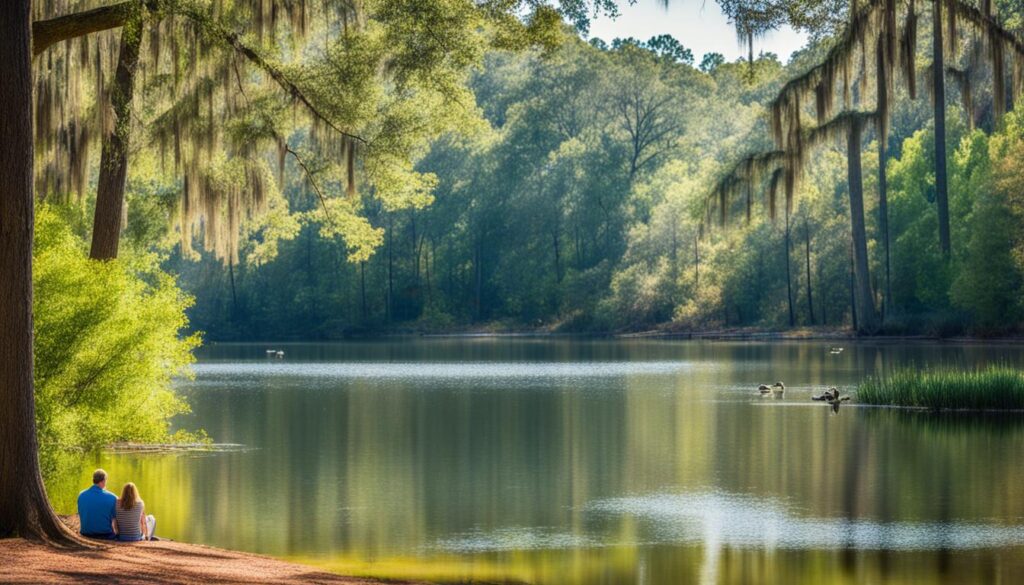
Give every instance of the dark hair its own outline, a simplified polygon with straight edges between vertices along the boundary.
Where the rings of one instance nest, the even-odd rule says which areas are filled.
[[[107,479],[107,473],[102,469],[96,469],[93,474],[93,484],[99,484]]]

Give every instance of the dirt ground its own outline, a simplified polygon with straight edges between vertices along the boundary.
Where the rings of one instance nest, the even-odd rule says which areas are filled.
[[[0,540],[0,583],[47,583],[65,584],[92,583],[108,585],[144,584],[148,585],[177,584],[221,585],[247,583],[366,585],[397,582],[347,577],[323,572],[311,567],[257,555],[171,541],[127,543],[97,543],[97,549],[67,551],[19,539]],[[69,517],[69,524],[74,524],[74,519]]]

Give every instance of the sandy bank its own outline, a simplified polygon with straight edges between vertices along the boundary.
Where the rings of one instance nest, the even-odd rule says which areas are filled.
[[[94,550],[65,551],[19,539],[0,539],[0,583],[44,583],[71,584],[84,583],[129,585],[191,584],[220,585],[251,583],[365,585],[387,583],[410,583],[346,577],[320,571],[312,567],[257,555],[191,544],[168,541],[129,543],[104,543]]]

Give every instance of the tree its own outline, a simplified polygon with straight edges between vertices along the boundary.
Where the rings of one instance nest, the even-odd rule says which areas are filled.
[[[721,53],[713,52],[709,52],[704,54],[699,65],[699,69],[704,72],[712,75],[718,67],[725,63],[725,58]]]
[[[187,109],[192,118],[199,117],[190,109],[181,107],[181,103],[196,100],[196,87],[208,87],[206,76],[197,72],[208,62],[219,59],[223,63],[214,69],[221,73],[230,64],[238,77],[238,90],[244,92],[237,57],[267,74],[296,100],[315,112],[316,108],[283,72],[258,51],[247,45],[229,24],[246,5],[218,15],[207,14],[203,4],[165,0],[131,0],[117,4],[34,21],[35,40],[33,50],[37,56],[51,50],[50,60],[64,61],[62,72],[71,71],[75,76],[83,69],[94,69],[96,81],[94,105],[75,98],[61,111],[57,133],[76,133],[76,139],[67,147],[69,160],[87,164],[89,142],[100,139],[102,148],[91,254],[96,260],[117,258],[129,164],[129,147],[133,137],[132,118],[142,115],[132,105],[138,70],[147,69],[151,78],[171,78],[161,74],[160,30],[170,37],[173,83],[170,90],[170,109]],[[105,87],[100,42],[88,42],[87,37],[98,32],[121,27],[118,59],[110,87]],[[65,85],[75,85],[77,81],[63,79],[50,70],[44,79],[37,109],[52,119],[53,96]],[[159,87],[161,82],[150,82],[146,98],[156,112],[161,112],[168,95],[154,96],[153,86]],[[180,48],[188,43],[192,52],[188,62],[192,75],[179,83],[182,71]],[[293,20],[304,16],[306,7],[297,3],[281,12]],[[55,171],[76,174],[75,187],[81,192],[85,171],[74,168]],[[47,124],[40,124],[36,131],[46,144],[53,141],[46,133],[54,131]],[[181,128],[176,128],[176,162],[181,162]],[[140,57],[140,49],[146,36],[150,38],[149,57]],[[90,105],[97,113],[91,122],[82,111]],[[255,26],[262,37],[264,22],[255,18]],[[208,90],[202,97],[212,105],[215,96]],[[211,40],[216,47],[227,51],[210,51]],[[201,59],[196,45],[202,45],[204,54]],[[90,122],[99,127],[90,131],[87,127]],[[213,132],[208,131],[201,134],[207,140]],[[58,191],[66,181],[57,180]],[[44,183],[42,196],[46,195],[48,185]],[[95,51],[95,59],[89,54],[91,46]],[[221,128],[227,124],[223,123],[210,128]],[[157,126],[152,119],[146,124]]]
[[[881,234],[884,257],[884,282],[883,305],[885,314],[890,313],[892,305],[889,219],[888,212],[887,159],[889,124],[888,108],[892,89],[892,65],[889,57],[890,53],[889,40],[882,34],[876,43],[876,111],[879,112],[877,125],[878,165],[878,182],[877,186],[879,201],[878,211],[879,217],[879,230]]]
[[[590,44],[598,49],[619,51],[627,47],[633,47],[647,50],[671,62],[692,66],[694,62],[692,51],[682,45],[679,41],[669,34],[663,34],[652,37],[646,41],[641,41],[633,37],[613,39],[610,48],[601,39],[593,39]]]
[[[105,260],[117,257],[120,240],[120,232],[128,170],[128,158],[132,125],[131,114],[135,83],[135,74],[139,61],[139,53],[143,31],[143,15],[144,7],[140,5],[132,11],[122,27],[118,60],[110,95],[111,107],[114,121],[103,140],[90,256],[94,259]]]
[[[688,48],[684,47],[679,41],[669,34],[662,34],[651,38],[642,46],[672,61],[690,66],[694,64],[694,59],[692,51]]]
[[[101,30],[123,27],[121,56],[111,90],[97,86],[97,111],[106,112],[107,100],[115,113],[113,128],[81,133],[68,158],[79,161],[89,139],[104,138],[93,249],[95,258],[116,257],[131,129],[131,101],[136,68],[149,69],[146,99],[156,118],[144,121],[152,128],[151,142],[164,151],[174,148],[176,170],[186,185],[181,219],[182,245],[201,227],[205,242],[219,241],[216,252],[226,264],[237,263],[237,233],[226,233],[265,211],[261,194],[269,187],[258,151],[278,151],[279,160],[292,155],[323,196],[336,174],[343,174],[349,196],[356,190],[356,170],[362,171],[362,182],[381,198],[402,198],[398,184],[423,180],[410,170],[419,148],[442,131],[442,117],[459,126],[452,118],[466,118],[466,94],[459,81],[486,45],[517,49],[552,43],[563,16],[585,29],[589,14],[615,10],[612,0],[534,4],[523,0],[499,6],[394,0],[361,7],[348,2],[315,4],[302,1],[241,2],[222,7],[178,0],[133,0],[36,22],[37,40],[33,51],[63,51],[66,64],[74,61],[71,41]],[[247,166],[242,197],[213,186],[209,176],[218,172],[206,163],[224,142],[229,164]],[[355,239],[367,231],[356,207],[336,203],[331,211],[335,232]],[[310,26],[329,33],[327,46],[293,63],[290,53],[300,54]],[[291,132],[306,123],[314,129],[306,149],[289,144]],[[286,121],[287,104],[299,105],[306,115],[297,125]],[[287,99],[267,100],[263,78],[279,86]],[[173,59],[161,59],[160,35],[169,36]],[[136,51],[144,36],[151,38],[149,56]],[[83,118],[74,114],[75,121],[60,130],[79,130]],[[429,97],[446,101],[448,106],[428,107]],[[419,119],[409,119],[410,103],[418,106]],[[225,214],[223,218],[203,217],[214,209]],[[182,45],[191,53],[188,59],[179,58]],[[47,91],[47,104],[56,103]]]
[[[611,99],[620,127],[628,137],[628,173],[630,182],[634,180],[638,172],[662,155],[677,139],[682,130],[680,123],[681,118],[679,110],[683,102],[683,92],[669,86],[662,78],[664,74],[658,64],[651,59],[648,52],[626,45],[620,49],[621,54],[618,66],[624,69],[619,75],[624,80],[617,84]]]
[[[934,137],[935,141],[935,198],[938,211],[940,248],[947,260],[951,253],[949,208],[947,178],[945,104],[945,75],[942,7],[944,0],[932,0],[933,42],[932,83],[931,90],[932,94],[935,129]],[[956,43],[956,38],[950,38],[948,43]]]
[[[0,51],[5,56],[0,62],[0,75],[5,81],[0,87],[0,135],[4,136],[5,144],[0,150],[0,363],[4,364],[0,371],[0,491],[0,537],[19,536],[63,544],[75,543],[75,539],[53,512],[47,499],[39,468],[33,385],[32,266],[33,222],[33,165],[31,45],[29,0],[11,0],[0,5]]]
[[[860,333],[875,334],[879,329],[879,322],[871,288],[870,281],[863,199],[863,185],[861,163],[862,131],[865,124],[870,118],[860,114],[852,113],[838,118],[834,124],[846,126],[847,139],[847,157],[849,188],[850,213],[853,253],[854,283],[854,295],[857,317],[857,328]],[[822,132],[827,132],[832,129],[826,126]]]
[[[136,47],[134,20],[142,7],[163,9],[189,22],[198,38],[216,42],[234,58],[244,59],[289,97],[289,104],[301,105],[336,161],[330,178],[353,185],[353,140],[359,139],[335,123],[351,104],[335,82],[352,74],[346,60],[323,59],[309,69],[285,69],[248,44],[239,33],[190,2],[131,1],[33,23],[35,41],[30,33],[30,2],[14,0],[0,6],[0,48],[5,56],[0,68],[0,130],[6,142],[0,153],[0,362],[0,513],[0,537],[17,535],[57,543],[78,542],[54,514],[48,503],[39,470],[33,387],[32,274],[33,206],[32,57],[61,42],[125,25],[115,87],[122,84],[121,93],[112,102],[118,117],[114,125],[115,138],[126,138],[107,152],[110,193],[123,192],[127,125]],[[561,25],[560,15],[551,6],[528,3],[533,9],[523,20],[520,2],[503,3],[500,7],[398,0],[383,4],[375,16],[387,24],[375,42],[393,50],[384,68],[384,53],[371,51],[369,77],[387,68],[395,77],[386,81],[398,90],[358,112],[365,127],[381,138],[364,159],[364,170],[378,193],[389,193],[395,203],[422,201],[431,180],[412,171],[412,160],[428,140],[448,128],[438,118],[456,102],[467,95],[462,86],[464,71],[479,58],[485,29],[496,47],[518,48],[545,43]],[[187,176],[185,182],[195,205],[229,209],[232,228],[243,211],[230,202],[239,192],[238,176],[250,181],[257,205],[268,182],[262,166],[241,162],[220,170],[219,176]],[[375,236],[350,200],[338,197],[326,212],[345,213],[352,233],[363,237],[351,254],[361,261],[366,248],[377,246]],[[241,146],[258,147],[279,140],[278,128],[253,114],[234,137]],[[563,14],[585,24],[591,4],[567,2]],[[176,128],[163,138],[209,140],[212,134],[197,136],[196,127]],[[189,86],[191,106],[212,95],[198,83]],[[233,262],[238,247],[217,245],[217,252]],[[192,163],[211,154],[211,148],[199,148],[190,153]],[[172,126],[195,111],[186,107],[174,112]],[[334,45],[335,57],[351,55],[354,47]],[[238,70],[220,69],[220,82],[230,82]],[[304,165],[301,156],[286,144],[281,149]],[[596,0],[598,10],[615,8],[609,0]],[[99,246],[99,255],[109,254],[111,245]],[[104,223],[120,213],[104,213]],[[288,9],[302,8],[301,3],[288,3]],[[266,3],[256,2],[261,17]],[[190,82],[209,81],[196,75]],[[207,128],[215,128],[211,114]]]

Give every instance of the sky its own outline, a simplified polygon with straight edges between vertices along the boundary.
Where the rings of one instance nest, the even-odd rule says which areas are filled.
[[[717,52],[723,54],[729,62],[747,55],[746,48],[740,46],[734,31],[714,0],[674,0],[667,10],[659,0],[637,0],[636,4],[631,6],[625,1],[620,3],[620,16],[614,20],[603,16],[592,21],[589,38],[598,37],[608,42],[617,37],[633,37],[643,41],[660,34],[671,34],[694,53],[695,63],[699,63],[705,52]],[[755,39],[754,50],[756,54],[762,51],[776,53],[784,63],[788,61],[792,53],[802,47],[806,41],[806,36],[787,27],[770,33],[765,38]]]

